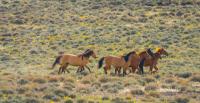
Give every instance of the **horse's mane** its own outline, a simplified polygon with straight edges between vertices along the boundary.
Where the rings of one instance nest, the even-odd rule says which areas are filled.
[[[140,55],[146,53],[146,51],[142,51],[142,52],[137,53]]]
[[[83,56],[84,57],[89,58],[93,53],[93,51],[89,49],[88,49],[82,54]]]
[[[152,52],[150,48],[149,48],[145,51],[152,57],[154,57],[154,53]]]
[[[133,52],[130,52],[124,56],[123,57],[126,62],[129,60],[129,56],[134,53],[135,53],[135,51],[131,51]]]

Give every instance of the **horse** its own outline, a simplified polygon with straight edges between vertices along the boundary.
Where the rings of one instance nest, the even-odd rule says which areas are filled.
[[[65,73],[65,69],[66,69],[68,65],[77,66],[79,66],[77,71],[78,73],[79,69],[84,69],[85,66],[89,71],[90,72],[91,72],[90,68],[86,65],[89,63],[89,59],[91,55],[93,58],[97,58],[97,57],[94,51],[89,49],[87,49],[84,53],[76,55],[70,54],[63,54],[57,57],[52,66],[52,70],[54,68],[56,64],[60,64],[60,67],[58,73],[59,74],[63,72]],[[69,73],[70,73],[68,70],[66,71]]]
[[[126,75],[126,71],[130,65],[131,63],[131,58],[134,56],[135,52],[133,51],[131,52],[130,52],[127,54],[123,56],[106,56],[101,58],[98,63],[98,68],[100,69],[103,65],[103,60],[105,63],[104,62],[105,66],[103,67],[104,69],[104,73],[107,74],[107,70],[110,70],[112,65],[115,69],[115,74],[116,74],[118,69],[123,68],[123,76]]]
[[[163,48],[157,48],[155,53],[152,52],[150,48],[145,51],[139,53],[137,58],[134,58],[132,59],[130,67],[132,68],[132,70],[133,74],[136,70],[137,69],[141,68],[140,69],[139,71],[143,74],[144,73],[143,66],[147,67],[148,65],[150,68],[149,70],[152,74],[153,72],[153,67],[156,71],[155,72],[159,71],[158,70],[157,65],[156,67],[159,58],[160,59],[161,59],[161,55],[166,55],[166,56],[168,55],[167,51]]]

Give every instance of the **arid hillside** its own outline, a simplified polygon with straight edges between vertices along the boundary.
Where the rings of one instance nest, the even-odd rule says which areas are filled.
[[[200,11],[200,0],[0,0],[0,103],[93,103],[184,103],[198,103],[200,100]],[[132,73],[125,76],[125,77],[114,75],[114,68],[105,76],[103,69],[97,69],[98,60],[103,56],[112,55],[120,56],[126,54],[131,51],[139,52],[148,48],[152,48],[154,53],[157,47],[163,47],[170,54],[160,59],[158,63],[159,73],[149,74],[149,68],[145,67],[145,74],[141,75]],[[73,54],[80,54],[87,49],[93,49],[99,58],[90,58],[90,63],[87,65],[91,68],[92,74],[87,69],[81,73],[76,73],[77,67],[68,66],[70,73],[58,74],[58,64],[53,70],[51,67],[55,59],[61,52]]]

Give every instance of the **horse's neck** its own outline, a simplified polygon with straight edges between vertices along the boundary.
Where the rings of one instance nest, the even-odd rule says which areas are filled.
[[[149,55],[145,52],[147,51],[142,51],[144,52],[139,53],[139,55],[142,59],[143,58],[147,55]]]
[[[77,56],[83,60],[88,60],[90,56],[89,57],[85,57],[84,54],[78,54]]]
[[[154,52],[155,58],[153,59],[158,60],[160,58],[161,54],[159,52],[156,52],[155,54]]]
[[[83,55],[82,58],[86,60],[89,60],[90,56],[87,57]]]

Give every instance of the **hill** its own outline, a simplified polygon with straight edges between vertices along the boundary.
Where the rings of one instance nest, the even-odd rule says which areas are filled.
[[[71,103],[72,101],[81,103],[90,102],[90,103],[97,102],[136,102],[159,103],[163,102],[182,103],[197,103],[200,99],[200,86],[199,82],[200,74],[200,34],[200,1],[198,0],[1,0],[0,3],[0,84],[0,102],[6,103],[15,102],[20,103],[25,102],[29,103],[56,102],[62,102]],[[149,47],[154,49],[158,47],[163,47],[169,52],[169,56],[160,60],[158,66],[160,71],[155,74],[148,73],[148,68],[145,68],[145,75],[131,74],[125,77],[114,76],[111,69],[111,75],[104,75],[103,69],[97,70],[97,62],[102,56],[109,55],[123,55],[130,51],[141,51]],[[98,59],[92,59],[89,65],[92,69],[93,73],[89,73],[86,69],[83,73],[76,73],[77,67],[69,67],[70,73],[58,75],[58,67],[52,70],[50,68],[58,53],[62,51],[66,53],[76,54],[81,53],[88,48],[93,49],[98,56]]]

